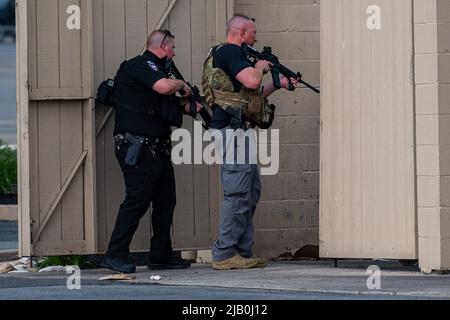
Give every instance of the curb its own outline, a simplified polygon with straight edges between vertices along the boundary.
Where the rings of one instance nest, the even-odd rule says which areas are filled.
[[[13,221],[17,221],[18,219],[18,206],[16,205],[0,205],[0,220]]]

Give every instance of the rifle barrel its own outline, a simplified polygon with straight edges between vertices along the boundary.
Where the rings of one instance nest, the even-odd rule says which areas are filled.
[[[314,87],[306,82],[302,80],[299,82],[303,84],[307,87],[317,93],[320,93],[320,90]]]

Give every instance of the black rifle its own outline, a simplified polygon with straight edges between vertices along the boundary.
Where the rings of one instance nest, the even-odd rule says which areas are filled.
[[[244,44],[243,47],[247,54],[249,56],[256,60],[264,60],[268,61],[272,63],[271,71],[273,80],[274,87],[277,89],[281,89],[280,74],[281,74],[290,79],[292,78],[301,80],[299,82],[303,84],[315,92],[320,94],[320,91],[311,85],[301,79],[303,75],[299,72],[295,72],[291,70],[287,67],[281,64],[278,57],[272,53],[272,48],[267,46],[263,48],[263,52],[260,52],[250,46]],[[289,80],[289,90],[293,91],[295,88]]]
[[[208,130],[212,121],[211,116],[205,106],[205,102],[203,98],[200,94],[200,92],[197,86],[194,86],[184,80],[184,78],[181,73],[178,69],[172,60],[168,68],[170,72],[176,79],[184,81],[190,88],[193,94],[189,97],[190,101],[190,108],[189,115],[195,119],[197,115],[197,110],[196,101],[204,106],[199,113],[204,121],[203,127]],[[179,92],[183,95],[185,94],[184,89]]]

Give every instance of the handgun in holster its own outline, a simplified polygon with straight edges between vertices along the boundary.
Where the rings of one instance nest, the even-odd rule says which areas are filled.
[[[228,107],[225,111],[231,116],[230,121],[230,127],[234,130],[238,130],[236,129],[242,128],[243,122],[243,116],[242,109],[238,107],[234,108],[232,107]]]
[[[134,136],[129,133],[125,133],[125,138],[129,144],[125,160],[126,165],[134,166],[137,164],[141,150],[142,146],[145,142],[145,138],[140,136]]]

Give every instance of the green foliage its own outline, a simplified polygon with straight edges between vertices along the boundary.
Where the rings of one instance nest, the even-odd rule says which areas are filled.
[[[95,267],[94,263],[88,260],[86,256],[48,256],[50,257],[45,257],[40,260],[37,265],[39,268],[43,268],[51,266],[73,266],[75,265],[83,269]]]
[[[0,194],[15,194],[17,186],[17,155],[16,151],[8,147],[4,141],[0,140]]]

